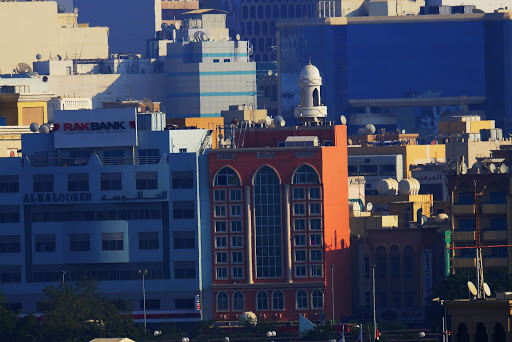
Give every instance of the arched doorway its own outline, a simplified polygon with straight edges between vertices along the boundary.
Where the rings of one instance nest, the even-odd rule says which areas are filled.
[[[506,342],[506,335],[505,330],[502,324],[500,323],[496,323],[494,330],[492,341],[495,342]]]
[[[488,335],[486,331],[485,325],[482,323],[478,323],[476,327],[475,336],[475,342],[488,342]]]
[[[457,329],[456,342],[469,342],[469,335],[467,326],[463,323],[460,323]]]

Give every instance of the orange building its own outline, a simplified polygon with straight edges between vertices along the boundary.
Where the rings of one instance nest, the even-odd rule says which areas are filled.
[[[253,311],[262,320],[296,321],[300,312],[312,321],[345,317],[351,315],[351,291],[350,270],[346,127],[321,124],[317,126],[270,128],[248,128],[244,133],[244,148],[211,150],[209,158],[211,193],[211,216],[214,320],[236,320],[239,314],[245,311]]]

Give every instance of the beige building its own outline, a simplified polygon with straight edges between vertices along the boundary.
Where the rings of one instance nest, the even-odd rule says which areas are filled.
[[[57,2],[53,1],[46,2],[0,2],[0,48],[4,53],[0,54],[0,74],[14,73],[16,69],[26,71],[25,65],[30,67],[36,59],[36,55],[40,54],[43,61],[58,56],[72,58],[90,59],[97,58],[108,58],[109,49],[108,44],[108,27],[90,27],[86,25],[76,24],[76,18],[71,14],[67,13],[61,14],[57,13]]]

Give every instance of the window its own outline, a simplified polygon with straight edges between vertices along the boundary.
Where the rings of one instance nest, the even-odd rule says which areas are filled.
[[[227,263],[227,252],[216,252],[216,263],[219,264],[223,264]]]
[[[322,250],[314,249],[316,250],[310,250],[310,261],[313,262],[321,262],[323,258]]]
[[[274,291],[272,294],[272,309],[275,310],[284,310],[284,295],[282,291]]]
[[[187,153],[187,148],[179,148],[179,153]]]
[[[294,246],[306,246],[306,236],[304,235],[295,235],[294,238]]]
[[[53,174],[35,174],[37,175],[33,175],[33,192],[53,192],[54,190],[54,178]]]
[[[318,290],[313,290],[311,295],[312,299],[312,309],[323,309],[323,295],[322,291]]]
[[[308,309],[308,296],[307,292],[303,290],[299,290],[296,294],[296,309]]]
[[[225,64],[226,63],[229,63],[230,61],[230,59],[224,59]]]
[[[54,234],[39,234],[35,235],[35,248],[36,252],[55,252],[56,250],[56,235]]]
[[[230,189],[230,201],[234,202],[238,202],[241,201],[241,190],[237,189]]]
[[[505,192],[490,192],[490,203],[496,204],[505,203],[506,203],[507,195],[507,193]]]
[[[321,213],[321,203],[317,202],[319,203],[309,203],[309,215],[320,215]]]
[[[304,250],[296,250],[295,253],[295,262],[306,262],[306,251]]]
[[[136,175],[136,189],[139,190],[144,190],[157,189],[158,187],[158,176],[157,172],[137,172]]]
[[[139,245],[139,250],[154,250],[159,249],[159,233],[157,232],[140,232],[138,233]]]
[[[19,253],[21,249],[20,240],[20,236],[18,235],[0,235],[0,253]]]
[[[4,206],[0,206],[0,223],[16,223],[20,222],[20,219],[19,206],[10,206],[6,205]]]
[[[231,247],[234,248],[239,248],[243,247],[242,238],[242,236],[232,236],[231,239]]]
[[[6,309],[12,312],[17,313],[18,313],[18,311],[22,310],[22,303],[18,302],[13,302],[15,303],[5,303],[5,305]]]
[[[102,250],[105,251],[109,251],[124,250],[124,243],[123,239],[124,233],[120,232],[121,233],[102,233]]]
[[[15,193],[19,192],[19,176],[17,175],[1,175],[0,178],[0,193]]]
[[[257,304],[256,309],[259,310],[268,310],[268,296],[267,292],[263,291],[259,291],[256,295],[256,302]]]
[[[194,310],[195,308],[195,298],[175,298],[174,303],[175,301],[175,305],[174,306],[176,310]]]
[[[304,265],[297,265],[299,266],[295,266],[295,276],[298,277],[306,277],[306,266]]]
[[[214,217],[226,217],[226,206],[224,205],[218,205],[214,206]]]
[[[296,200],[301,200],[305,199],[305,189],[303,188],[294,188],[293,191],[293,199]]]
[[[305,231],[306,229],[306,220],[304,219],[294,219],[294,230],[297,231]]]
[[[293,214],[296,215],[305,215],[305,204],[303,203],[297,203],[293,205]]]
[[[219,171],[215,179],[215,185],[218,186],[233,186],[240,185],[240,181],[238,176],[236,172],[232,169],[228,167],[224,167],[221,171]]]
[[[172,171],[172,188],[175,189],[189,189],[193,188],[194,183],[193,178],[193,172],[191,171]]]
[[[158,163],[160,158],[159,155],[159,150],[157,149],[139,149],[138,153],[139,155],[139,164],[143,165],[146,164],[156,164]]]
[[[304,166],[299,167],[296,172],[294,176],[294,184],[318,184],[319,182],[319,178],[317,173],[312,167],[307,165],[302,165]]]
[[[311,265],[310,268],[311,277],[322,277],[322,265]]]
[[[237,220],[235,221],[230,221],[231,231],[233,233],[238,233],[242,232],[242,221]]]
[[[190,219],[194,218],[194,206],[195,206],[193,201],[174,201],[173,204],[173,218],[176,219]]]
[[[70,251],[89,251],[90,249],[90,234],[88,233],[85,233],[81,234],[71,234],[69,235]]]
[[[160,308],[160,300],[156,299],[146,299],[145,302],[145,309],[148,310],[159,310]],[[140,300],[140,308],[141,310],[144,309],[144,300]]]
[[[396,246],[392,246],[390,249],[390,255],[389,257],[390,261],[390,265],[391,277],[394,278],[400,278],[400,270],[401,266],[400,263],[400,259],[399,248]]]
[[[196,276],[195,266],[195,262],[193,261],[175,261],[174,264],[174,279],[194,279]]]
[[[231,256],[232,256],[231,262],[234,264],[239,264],[243,263],[243,253],[238,251],[234,252],[231,252]]]
[[[216,233],[220,233],[227,232],[227,222],[225,221],[215,221],[215,231]]]
[[[82,173],[78,174],[68,174],[68,190],[69,192],[78,191],[85,191],[83,192],[89,191],[89,175],[86,173]]]
[[[218,63],[221,61],[218,59],[213,59],[213,63]]]
[[[236,291],[233,295],[233,311],[241,311],[245,310],[244,296],[242,292],[238,291]]]
[[[226,279],[228,278],[227,267],[217,267],[216,270],[216,279]]]
[[[227,238],[225,237],[216,237],[215,240],[215,244],[216,248],[227,248]]]
[[[192,231],[178,231],[173,233],[174,241],[174,249],[194,249],[195,247],[195,239],[194,232]]]
[[[121,173],[101,173],[101,190],[103,191],[120,190],[122,189],[122,184],[121,182],[122,178]]]
[[[312,187],[314,188],[309,188],[309,199],[321,199],[320,190],[320,188],[318,187]]]
[[[243,267],[233,267],[232,270],[232,278],[236,279],[243,278]]]
[[[322,238],[321,234],[310,234],[310,246],[318,246],[322,245]]]
[[[316,230],[318,231],[322,229],[322,225],[321,222],[322,222],[320,218],[313,218],[315,219],[310,219],[310,230]]]
[[[124,163],[125,157],[124,150],[107,150],[103,151],[103,164],[106,165],[121,165]]]
[[[217,311],[228,311],[229,309],[229,298],[226,292],[219,292],[217,295],[216,305],[217,307]]]
[[[224,190],[214,190],[214,201],[217,202],[225,202],[226,200],[226,191]]]
[[[240,205],[231,205],[230,208],[230,216],[233,217],[241,217],[242,215],[242,206]]]

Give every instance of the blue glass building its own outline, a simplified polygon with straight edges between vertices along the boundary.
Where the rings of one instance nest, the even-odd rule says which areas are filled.
[[[511,100],[511,22],[507,14],[488,14],[412,16],[404,17],[370,17],[318,19],[314,21],[296,20],[282,23],[278,28],[280,95],[280,113],[290,120],[293,107],[299,103],[296,80],[302,66],[307,63],[309,57],[320,69],[324,83],[322,91],[324,104],[328,106],[330,120],[337,120],[341,114],[364,113],[366,108],[371,108],[371,112],[394,115],[400,128],[422,128],[429,120],[432,127],[438,126],[435,122],[441,112],[462,110],[485,112],[487,118],[496,120],[499,127],[505,127],[512,115]]]

